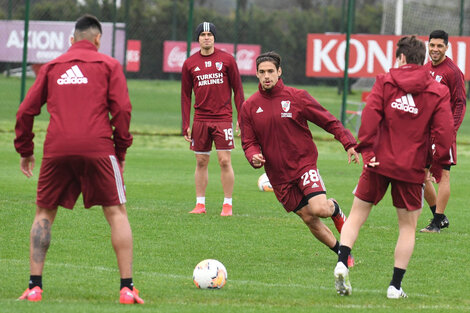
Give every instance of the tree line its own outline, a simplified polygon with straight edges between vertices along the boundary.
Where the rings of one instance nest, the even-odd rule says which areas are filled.
[[[217,27],[217,42],[233,42],[238,38],[237,43],[261,45],[262,52],[276,50],[283,58],[283,76],[291,83],[303,84],[307,83],[311,84],[320,81],[305,76],[307,33],[343,32],[346,28],[345,11],[338,1],[326,2],[332,4],[292,6],[281,10],[269,10],[256,2],[241,1],[238,17],[238,25],[236,21],[237,14],[234,8],[228,13],[221,13],[211,6],[195,1],[191,31],[192,39],[195,40],[193,30],[201,21],[212,21]],[[86,12],[94,15],[104,22],[117,21],[127,23],[128,39],[141,40],[142,47],[141,58],[141,70],[137,73],[128,73],[129,78],[157,79],[180,78],[177,74],[163,73],[163,41],[168,40],[186,41],[189,11],[189,0],[132,0],[125,4],[126,0],[121,0],[121,6],[114,10],[113,0],[31,0],[30,20],[73,21]],[[382,9],[374,0],[357,1],[353,24],[355,33],[380,33]],[[0,19],[24,19],[25,4],[16,2],[11,8],[11,0],[0,0]],[[264,2],[267,7],[270,2]]]

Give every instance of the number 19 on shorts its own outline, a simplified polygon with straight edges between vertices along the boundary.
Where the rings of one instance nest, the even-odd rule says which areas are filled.
[[[231,128],[227,128],[229,129],[223,129],[225,135],[225,139],[226,141],[230,141],[233,140],[233,129]]]

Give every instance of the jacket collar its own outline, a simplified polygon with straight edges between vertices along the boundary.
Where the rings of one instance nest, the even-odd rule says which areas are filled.
[[[281,93],[284,88],[285,87],[281,78],[280,77],[278,81],[276,84],[272,89],[268,90],[263,90],[260,82],[258,88],[261,95],[268,97],[272,97],[277,95]]]
[[[69,49],[71,51],[73,51],[77,49],[86,49],[91,50],[98,51],[97,47],[94,44],[89,41],[85,39],[79,41],[74,43]]]

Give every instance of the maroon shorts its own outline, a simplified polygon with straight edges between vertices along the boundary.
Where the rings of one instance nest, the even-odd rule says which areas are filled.
[[[383,197],[387,189],[389,184],[391,184],[391,192],[393,204],[396,208],[405,208],[410,211],[421,209],[423,205],[424,189],[424,184],[412,183],[396,180],[376,173],[368,170],[364,169],[361,175],[357,186],[354,192],[355,196],[364,201],[372,203],[376,205]]]
[[[83,200],[85,209],[95,205],[108,206],[123,204],[126,202],[126,196],[124,184],[122,176],[122,170],[117,159],[114,155],[104,157],[66,156],[48,158],[44,158],[42,162],[39,176],[36,202],[39,207],[49,209],[55,209],[59,205],[69,209],[73,208],[80,193],[83,193]]]
[[[214,122],[198,121],[194,121],[193,123],[191,135],[192,137],[192,141],[190,147],[192,151],[206,153],[212,151],[212,142],[214,142],[217,150],[230,150],[234,149],[233,131],[233,127],[232,122]]]
[[[441,179],[442,175],[442,171],[443,169],[451,171],[450,170],[450,165],[448,166],[442,166],[441,164],[437,163],[435,159],[432,160],[432,164],[430,167],[430,171],[432,175],[436,180],[437,183],[439,183]],[[457,160],[456,159],[456,143],[454,140],[451,147],[449,152],[450,154],[450,160],[449,160],[451,165],[456,165]]]
[[[273,185],[273,190],[277,198],[287,212],[297,211],[308,204],[309,199],[319,194],[325,194],[326,190],[325,186],[317,168],[311,167],[306,170],[301,176],[300,178],[288,183],[277,185]]]

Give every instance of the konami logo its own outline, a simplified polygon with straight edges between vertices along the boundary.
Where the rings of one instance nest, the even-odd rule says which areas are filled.
[[[348,74],[351,77],[374,77],[378,74],[388,72],[391,67],[396,67],[395,60],[395,54],[396,44],[402,36],[386,35],[352,35],[350,39],[350,50]],[[341,34],[309,34],[307,38],[306,75],[312,77],[340,77],[344,76],[346,44],[346,36]],[[466,57],[470,54],[470,37],[450,37],[447,55],[457,64],[464,74],[466,80],[470,80],[470,58]],[[428,37],[424,36],[417,36],[422,40],[427,44]],[[425,63],[430,59],[427,56]]]

